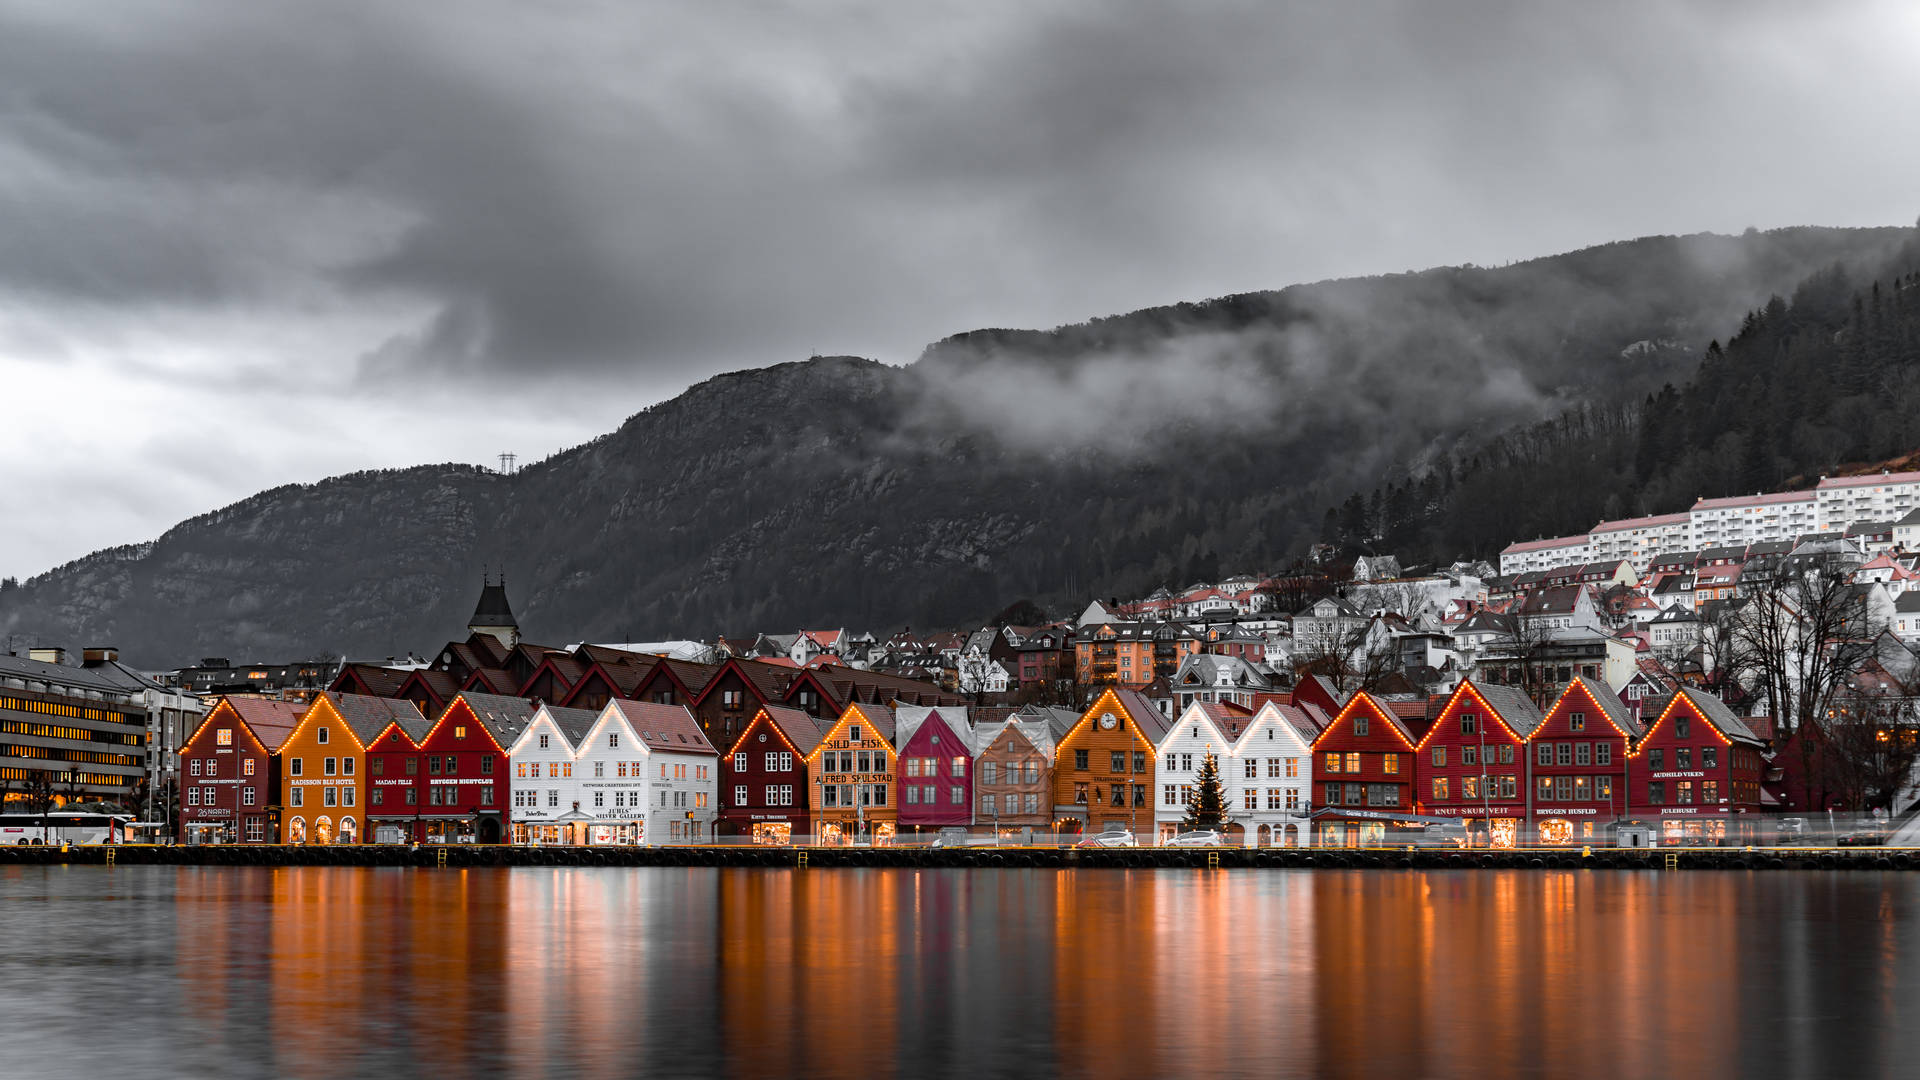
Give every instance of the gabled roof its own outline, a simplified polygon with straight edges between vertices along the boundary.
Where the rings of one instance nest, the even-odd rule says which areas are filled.
[[[1240,742],[1245,745],[1253,736],[1254,731],[1265,722],[1287,727],[1309,748],[1318,737],[1321,729],[1307,708],[1270,701],[1264,703],[1244,729]]]
[[[323,698],[345,724],[349,727],[362,747],[369,747],[390,724],[405,720],[425,721],[422,715],[411,700],[327,691],[315,696],[315,704]]]
[[[276,753],[296,728],[307,707],[299,703],[249,697],[221,697],[208,711],[206,718],[186,742],[191,742],[210,723],[222,704],[229,705],[255,739],[270,753]]]
[[[1625,735],[1637,738],[1641,733],[1639,725],[1634,721],[1630,710],[1604,682],[1584,675],[1576,675],[1561,695],[1563,700],[1577,686],[1599,707],[1606,719]]]
[[[617,699],[608,703],[608,708],[618,710],[647,746],[654,750],[701,754],[717,753],[687,708],[656,703]]]
[[[375,664],[354,662],[345,664],[330,689],[351,693],[360,688],[373,695],[384,697],[396,697],[400,688],[415,669],[389,668]]]
[[[1374,718],[1380,720],[1396,733],[1409,749],[1415,748],[1422,738],[1407,726],[1404,720],[1369,692],[1362,690],[1354,693],[1341,708],[1338,714],[1330,719],[1315,738],[1316,746],[1319,739],[1333,733],[1340,724],[1355,711],[1364,710]]]
[[[801,710],[779,705],[766,705],[757,710],[730,751],[737,752],[745,745],[750,732],[763,717],[791,747],[796,754],[804,758],[815,750],[832,721],[820,721]]]
[[[883,740],[890,744],[894,744],[896,724],[893,710],[883,705],[860,702],[854,702],[848,704],[838,720],[843,721],[850,715],[856,715],[868,723]]]
[[[1760,739],[1738,719],[1718,697],[1699,688],[1681,683],[1658,719],[1647,728],[1649,733],[1666,719],[1671,710],[1683,700],[1692,706],[1692,711],[1703,718],[1723,736],[1730,740],[1743,741],[1762,746]]]
[[[1469,689],[1478,695],[1509,729],[1524,740],[1538,728],[1544,717],[1540,709],[1528,695],[1517,688],[1496,684],[1482,684],[1469,680],[1463,680],[1460,687],[1456,689],[1456,695]]]
[[[487,729],[494,742],[503,750],[511,746],[532,719],[536,707],[528,699],[463,690],[443,711],[439,720],[443,721],[450,711],[460,702],[464,702],[480,724]]]
[[[574,749],[578,750],[581,746],[582,741],[590,732],[598,716],[595,710],[562,707],[549,704],[541,707]]]

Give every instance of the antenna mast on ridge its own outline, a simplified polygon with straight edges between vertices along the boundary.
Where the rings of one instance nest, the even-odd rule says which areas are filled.
[[[504,452],[499,455],[500,468],[499,471],[504,474],[509,474],[513,472],[515,467],[515,463],[517,459],[515,454],[511,452]]]

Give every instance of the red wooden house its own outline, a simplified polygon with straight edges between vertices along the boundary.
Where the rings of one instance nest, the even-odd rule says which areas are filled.
[[[1314,846],[1340,847],[1375,846],[1393,842],[1394,832],[1413,826],[1416,735],[1397,715],[1366,691],[1352,696],[1313,743]]]
[[[297,703],[254,698],[222,697],[180,749],[181,818],[180,839],[185,843],[271,843],[277,840],[269,809],[279,797],[278,763],[273,757],[296,727],[306,707]]]
[[[1510,848],[1517,844],[1527,817],[1525,777],[1527,740],[1541,723],[1541,711],[1525,693],[1515,688],[1461,681],[1438,716],[1416,746],[1416,799],[1422,814],[1460,819],[1466,822],[1470,846]]]
[[[441,843],[500,843],[508,836],[510,776],[508,751],[537,709],[528,699],[463,691],[448,705],[419,745],[424,768],[417,782],[426,788],[417,838]]]
[[[973,731],[963,707],[928,708],[906,707],[896,710],[897,778],[899,825],[902,834],[932,832],[944,827],[969,827],[973,820]]]
[[[784,844],[811,834],[807,756],[816,748],[829,721],[822,722],[798,710],[778,705],[759,707],[720,763],[719,835],[752,837],[756,844]]]
[[[421,781],[424,771],[419,745],[433,727],[433,723],[423,717],[400,717],[376,734],[366,746],[368,801],[366,814],[368,835],[374,843],[395,843],[418,840],[423,834],[421,810],[425,800],[425,790]]]
[[[1657,824],[1657,841],[1664,844],[1684,845],[1753,844],[1758,836],[1764,744],[1717,697],[1698,688],[1682,685],[1650,723],[1629,761],[1630,815]]]
[[[424,669],[409,672],[393,696],[411,701],[424,717],[438,716],[459,692],[459,684],[450,672]]]
[[[1539,843],[1588,845],[1608,842],[1608,824],[1623,817],[1627,809],[1626,780],[1629,756],[1639,731],[1631,710],[1603,681],[1578,675],[1562,692],[1530,739],[1531,815]]]

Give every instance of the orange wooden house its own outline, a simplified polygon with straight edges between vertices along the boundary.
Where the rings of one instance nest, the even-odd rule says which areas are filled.
[[[1137,827],[1152,828],[1151,788],[1155,781],[1156,747],[1165,736],[1171,722],[1145,697],[1128,689],[1105,689],[1056,745],[1053,779],[1053,818],[1057,832],[1104,831],[1121,828],[1137,834]]]
[[[853,702],[825,732],[807,758],[811,788],[810,808],[819,844],[838,844],[859,838],[875,844],[890,842],[897,830],[898,814],[893,782],[895,769],[894,716],[889,707]]]
[[[281,822],[281,842],[293,844],[354,844],[371,839],[366,828],[370,785],[366,753],[386,727],[404,719],[418,721],[421,717],[412,701],[327,691],[315,696],[280,747],[277,758],[280,802],[275,808]]]

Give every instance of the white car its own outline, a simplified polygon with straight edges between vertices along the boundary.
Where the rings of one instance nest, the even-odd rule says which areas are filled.
[[[1088,837],[1078,842],[1075,846],[1082,848],[1130,848],[1139,846],[1132,833],[1124,831],[1109,831]]]
[[[1176,848],[1217,847],[1225,846],[1223,838],[1217,831],[1205,830],[1175,835],[1162,843],[1161,847]]]

